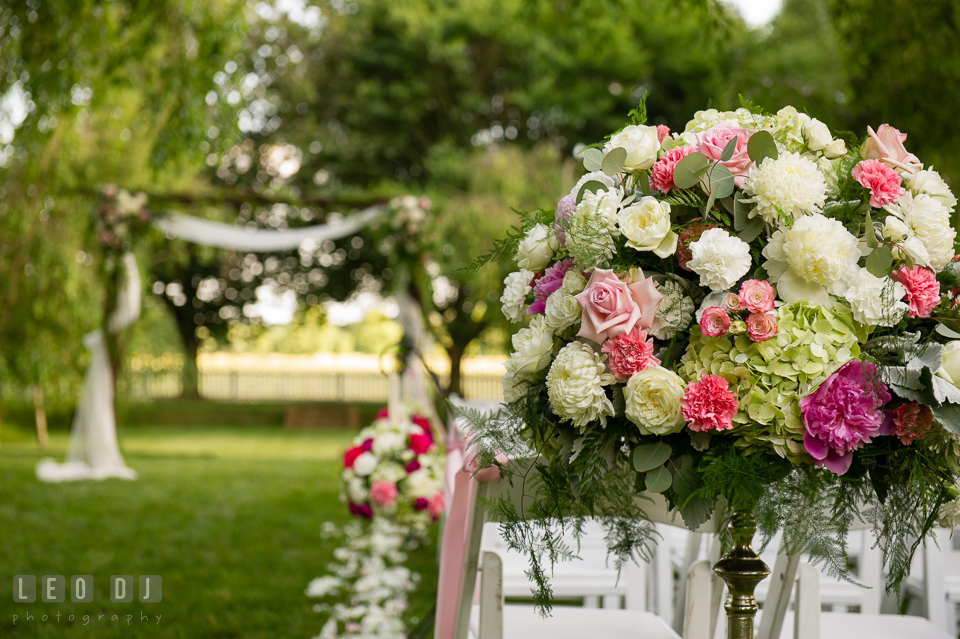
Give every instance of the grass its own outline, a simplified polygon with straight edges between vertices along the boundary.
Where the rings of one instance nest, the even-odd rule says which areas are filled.
[[[339,456],[353,434],[349,432],[284,431],[273,428],[131,428],[120,431],[126,461],[141,474],[136,482],[113,480],[55,485],[40,484],[33,475],[35,463],[43,456],[64,457],[68,433],[54,431],[48,451],[38,451],[30,433],[4,425],[0,434],[0,636],[33,637],[239,637],[312,637],[318,633],[324,619],[312,610],[313,601],[303,594],[310,579],[323,574],[335,548],[321,545],[319,530],[324,520],[344,524],[349,517],[337,497]],[[92,575],[96,592],[93,603],[41,603],[15,604],[11,595],[14,575]],[[164,581],[162,603],[111,603],[106,588],[110,575],[160,575]],[[414,552],[408,565],[424,578],[411,603],[411,620],[427,614],[436,594],[435,544]]]

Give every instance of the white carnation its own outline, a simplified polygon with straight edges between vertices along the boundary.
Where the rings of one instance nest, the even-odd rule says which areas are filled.
[[[658,257],[667,258],[676,251],[678,237],[671,229],[671,208],[669,203],[663,202],[651,196],[645,196],[635,203],[620,210],[618,217],[619,230],[627,240],[626,245],[638,251],[653,251]]]
[[[803,135],[807,145],[807,149],[814,152],[823,150],[834,141],[827,125],[815,118],[812,118],[804,124],[803,131]]]
[[[521,269],[537,272],[541,270],[550,264],[555,252],[559,247],[559,242],[552,232],[543,224],[538,224],[529,230],[523,240],[519,244],[516,258],[518,265]]]
[[[613,149],[622,148],[628,151],[623,166],[623,171],[633,173],[648,169],[656,162],[658,153],[661,147],[655,126],[632,125],[626,127],[618,133],[614,134],[604,147],[604,153],[608,153]]]
[[[950,211],[952,212],[957,204],[957,200],[948,186],[942,178],[939,173],[931,169],[919,171],[913,174],[907,174],[905,178],[907,189],[915,195],[924,193],[936,199]]]
[[[537,317],[529,326],[518,331],[512,338],[513,352],[510,358],[504,365],[509,372],[530,375],[544,368],[549,364],[553,350],[553,330],[545,326],[542,317]]]
[[[614,409],[612,403],[605,393],[604,386],[612,384],[616,379],[608,373],[599,353],[595,353],[590,347],[581,342],[571,342],[561,349],[554,361],[547,376],[548,397],[552,411],[563,421],[570,421],[583,432],[590,423],[599,420],[602,425],[606,426],[606,417],[614,415]]]
[[[938,525],[943,528],[953,529],[960,527],[960,497],[959,497],[942,505],[939,512]]]
[[[510,322],[519,323],[524,317],[524,307],[528,293],[533,289],[532,282],[535,273],[526,269],[509,274],[504,281],[504,291],[500,299],[503,314]]]
[[[687,330],[693,318],[694,310],[693,300],[686,294],[683,286],[674,279],[669,278],[659,287],[659,291],[664,297],[658,308],[652,326],[647,332],[657,339],[670,340],[677,332]]]
[[[378,461],[377,456],[368,451],[359,455],[354,461],[353,470],[358,477],[366,477],[375,469]]]
[[[559,333],[582,319],[582,309],[574,296],[557,291],[547,299],[544,314],[544,325],[556,333]]]
[[[857,263],[861,256],[857,238],[848,232],[841,222],[817,213],[799,218],[791,228],[781,228],[773,234],[762,253],[767,259],[763,265],[769,276],[769,281],[776,284],[779,297],[787,303],[806,301],[814,305],[832,307],[831,293],[839,296],[846,292],[846,284],[857,272]]]
[[[768,157],[752,169],[744,184],[744,191],[752,195],[740,201],[758,204],[750,217],[759,214],[763,220],[774,227],[781,219],[792,220],[806,214],[820,211],[826,200],[826,182],[816,163],[796,153],[783,153],[776,159]]]
[[[700,275],[701,285],[707,286],[713,290],[724,290],[729,288],[748,272],[751,264],[749,245],[721,228],[714,228],[704,231],[698,240],[690,244],[691,259],[687,263],[688,268]]]
[[[908,230],[909,236],[917,238],[923,245],[928,253],[930,266],[938,272],[954,258],[954,242],[956,234],[950,223],[950,210],[938,199],[925,193],[915,195],[909,191],[895,204],[885,206],[885,210],[903,222]]]
[[[850,280],[849,287],[844,296],[850,304],[854,319],[864,325],[890,327],[898,323],[908,309],[907,304],[901,301],[906,293],[904,286],[888,277],[876,277],[861,267],[856,275]]]

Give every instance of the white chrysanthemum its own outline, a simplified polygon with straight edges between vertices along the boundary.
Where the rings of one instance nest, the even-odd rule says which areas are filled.
[[[759,214],[764,221],[774,227],[780,220],[792,220],[809,213],[819,212],[826,201],[826,182],[816,163],[796,153],[783,153],[777,159],[767,157],[758,165],[753,167],[744,184],[744,191],[753,196],[740,201],[758,204],[750,217]]]
[[[522,269],[536,272],[543,269],[550,264],[555,252],[559,247],[559,243],[552,231],[542,224],[537,224],[527,232],[524,238],[519,244],[516,256],[517,265]]]
[[[621,233],[627,240],[626,245],[640,252],[653,251],[658,257],[667,258],[676,251],[678,237],[671,229],[671,207],[669,203],[663,202],[651,196],[645,196],[638,201],[621,209],[618,215],[618,223]]]
[[[942,505],[939,513],[938,526],[945,528],[952,529],[960,527],[960,497],[959,497]]]
[[[530,380],[526,375],[519,375],[509,371],[502,377],[502,385],[504,402],[510,404],[526,398],[529,390]]]
[[[749,271],[751,263],[749,245],[721,228],[712,228],[703,232],[698,240],[688,245],[692,257],[687,263],[687,267],[699,275],[701,284],[715,290],[728,289]]]
[[[599,353],[595,353],[590,347],[581,342],[570,342],[557,355],[549,371],[546,382],[551,410],[563,421],[570,421],[583,432],[586,426],[597,420],[605,427],[607,416],[615,415],[612,403],[605,394],[604,386],[611,384],[615,381],[614,376],[606,372],[606,366]]]
[[[376,467],[378,460],[375,455],[368,451],[361,454],[354,460],[353,470],[356,475],[360,477],[364,477],[372,473]]]
[[[504,291],[500,299],[503,314],[510,322],[519,323],[524,317],[524,307],[528,293],[533,289],[532,282],[535,273],[525,270],[509,274],[504,281]]]
[[[667,279],[658,289],[664,298],[658,307],[657,312],[652,325],[648,332],[653,337],[663,340],[670,340],[677,332],[686,330],[692,321],[694,312],[694,304],[692,299],[688,296],[680,283],[673,279]]]
[[[538,316],[528,327],[521,329],[512,337],[513,351],[510,358],[505,364],[507,371],[520,374],[530,375],[546,367],[550,362],[554,344],[554,335],[552,329],[545,326],[542,316]]]
[[[942,178],[939,173],[931,169],[926,169],[913,174],[906,174],[905,179],[906,185],[908,190],[915,195],[924,193],[938,200],[942,204],[952,213],[957,204],[957,200],[949,187]]]
[[[625,413],[627,418],[636,425],[642,435],[664,435],[680,431],[685,425],[681,410],[681,400],[683,396],[685,384],[681,378],[673,372],[660,366],[656,366],[639,371],[629,378],[624,391],[626,406]]]
[[[863,325],[891,327],[898,323],[906,312],[908,307],[902,300],[907,291],[903,285],[887,277],[876,277],[862,267],[851,280],[844,296],[849,303],[855,320]]]
[[[769,281],[776,284],[779,297],[788,304],[804,301],[821,306],[832,306],[831,293],[841,297],[846,291],[846,284],[857,272],[857,263],[861,256],[857,238],[848,232],[841,222],[816,213],[799,218],[791,228],[781,228],[773,234],[762,254],[768,259],[763,265],[769,276]]]
[[[909,191],[895,204],[885,206],[885,210],[904,223],[909,232],[909,236],[917,238],[923,245],[928,253],[930,266],[938,272],[951,261],[954,255],[953,249],[956,232],[950,224],[950,212],[942,202],[934,197],[925,193],[915,195]]]
[[[582,309],[574,296],[557,291],[547,299],[544,314],[544,325],[548,327],[553,331],[558,334],[582,319]]]

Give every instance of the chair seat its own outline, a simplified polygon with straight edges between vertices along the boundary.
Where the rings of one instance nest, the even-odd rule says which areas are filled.
[[[854,639],[858,637],[873,639],[954,639],[942,629],[935,626],[928,620],[922,617],[893,615],[830,613],[825,612],[821,614],[820,639]],[[793,639],[793,611],[787,613],[779,639]]]
[[[628,610],[609,610],[556,606],[552,609],[550,617],[543,618],[533,606],[519,605],[506,605],[503,610],[504,630],[503,639],[534,639],[542,637],[552,639],[583,639],[589,637],[612,639],[626,638],[635,639],[681,639],[665,621],[653,613]],[[476,629],[475,621],[478,614],[478,606],[474,606],[471,628]]]

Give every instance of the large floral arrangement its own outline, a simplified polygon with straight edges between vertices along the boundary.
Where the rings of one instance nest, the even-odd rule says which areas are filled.
[[[444,511],[444,498],[442,488],[444,457],[433,436],[429,420],[420,414],[401,415],[392,420],[387,409],[381,409],[372,424],[361,431],[343,455],[341,497],[353,515],[365,518],[383,518],[420,531],[437,518]]]
[[[526,325],[515,334],[504,380],[505,409],[489,420],[468,415],[489,454],[529,447],[550,462],[539,469],[541,515],[568,520],[610,504],[610,548],[622,560],[647,543],[649,528],[624,522],[644,515],[622,495],[642,491],[662,493],[690,527],[697,527],[719,503],[755,510],[764,535],[784,528],[789,551],[809,550],[839,573],[844,572],[843,534],[858,516],[874,523],[894,586],[904,577],[915,545],[929,530],[954,490],[960,459],[960,336],[956,306],[955,230],[950,226],[956,199],[940,175],[907,150],[907,135],[884,123],[860,140],[837,139],[825,124],[788,106],[773,114],[746,107],[732,112],[700,111],[681,133],[646,124],[643,105],[632,113],[632,123],[581,154],[586,173],[554,209],[535,212],[476,264],[515,257],[519,269],[506,278],[501,303],[506,318]],[[541,524],[522,522],[501,502],[501,517],[531,534],[510,536],[537,561],[556,540]]]

